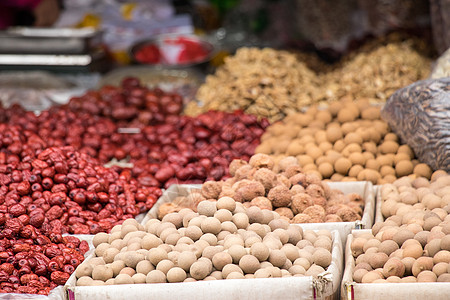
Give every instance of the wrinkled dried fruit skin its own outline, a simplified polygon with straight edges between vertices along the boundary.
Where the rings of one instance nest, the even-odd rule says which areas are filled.
[[[116,224],[127,218],[132,217],[149,209],[162,193],[157,187],[142,187],[136,180],[132,178],[130,170],[122,170],[118,172],[100,166],[99,162],[85,154],[77,152],[71,147],[53,147],[43,149],[35,159],[31,158],[30,171],[33,175],[33,180],[42,182],[39,188],[39,197],[32,197],[37,192],[27,188],[23,190],[28,192],[29,196],[24,195],[19,189],[21,185],[27,186],[23,180],[19,185],[9,184],[8,202],[6,206],[9,214],[18,218],[13,220],[5,220],[8,227],[7,236],[18,233],[22,226],[29,224],[47,235],[51,232],[58,233],[89,233],[93,234],[103,231],[108,231]],[[26,171],[22,171],[12,166],[8,168],[0,168],[1,174],[8,177],[15,177],[18,181],[32,176]],[[34,233],[27,229],[23,231],[22,237],[32,237]],[[114,204],[121,209],[103,210],[109,204]],[[135,195],[139,195],[139,204]],[[16,203],[21,196],[22,201]],[[109,219],[108,224],[103,220]],[[2,216],[0,216],[0,223],[2,223]]]

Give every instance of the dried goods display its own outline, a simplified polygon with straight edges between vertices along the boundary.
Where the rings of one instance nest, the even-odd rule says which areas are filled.
[[[159,123],[163,122],[168,115],[179,115],[182,110],[183,102],[182,97],[175,93],[165,92],[157,88],[153,89],[149,89],[141,85],[141,82],[136,78],[128,77],[123,79],[120,87],[107,85],[96,91],[90,91],[80,97],[73,97],[67,105],[71,112],[85,112],[95,116],[103,116],[108,118],[120,126],[127,126],[129,122],[133,122],[144,125]]]
[[[161,194],[161,189],[154,187],[141,187],[136,180],[131,178],[130,170],[124,170],[119,173],[111,169],[104,168],[94,159],[85,154],[78,153],[71,147],[51,147],[43,150],[36,157],[28,156],[20,158],[16,154],[0,152],[0,197],[2,210],[20,218],[24,218],[23,223],[32,225],[46,233],[61,234],[65,233],[86,234],[94,234],[101,231],[108,231],[116,224],[128,218],[133,217],[150,209]],[[20,138],[17,136],[5,137],[8,138]],[[7,149],[11,150],[11,144]]]
[[[403,177],[390,184],[381,185],[381,212],[385,220],[374,224],[371,233],[360,234],[351,241],[351,249],[356,265],[353,271],[353,281],[360,283],[378,283],[393,282],[397,283],[410,282],[450,282],[450,271],[449,267],[450,259],[450,199],[448,195],[450,175],[441,170],[433,173],[430,181],[422,177],[414,179],[407,177]]]
[[[181,107],[181,97],[175,94],[164,93],[160,90],[149,90],[140,86],[136,79],[126,78],[121,88],[107,86],[98,91],[92,91],[77,99],[73,99],[67,106],[55,107],[43,112],[38,116],[31,112],[27,112],[17,105],[6,109],[0,108],[0,121],[12,126],[17,126],[39,141],[45,147],[73,146],[77,151],[90,155],[105,164],[114,158],[121,160],[127,158],[133,163],[132,176],[138,179],[139,184],[146,186],[167,186],[175,182],[201,182],[206,179],[218,180],[227,175],[227,166],[232,159],[239,158],[246,160],[253,154],[261,136],[269,123],[265,119],[259,120],[254,116],[237,111],[231,113],[211,111],[196,117],[178,116],[179,110],[167,112],[169,106]],[[122,118],[110,111],[128,111],[128,107],[137,114]],[[121,130],[133,130],[134,134],[122,133]],[[154,111],[148,107],[156,103]],[[143,120],[142,113],[150,117]],[[10,147],[20,146],[19,142]]]
[[[113,228],[110,234],[101,233],[94,236],[95,256],[84,262],[75,271],[78,286],[107,285],[142,283],[191,282],[203,280],[241,279],[300,276],[316,276],[326,270],[331,263],[332,236],[330,231],[324,230],[316,232],[308,230],[303,231],[299,226],[291,225],[285,220],[281,219],[278,213],[256,207],[247,209],[241,204],[228,197],[223,197],[215,201],[203,201],[199,203],[198,213],[186,208],[181,211],[168,214],[161,220],[151,219],[144,226],[131,219]]]
[[[273,155],[276,162],[286,156],[296,156],[305,173],[313,173],[321,178],[336,181],[370,181],[375,184],[380,184],[392,182],[399,177],[412,174],[429,178],[432,171],[429,166],[416,160],[412,149],[407,145],[402,145],[396,134],[392,133],[387,123],[380,119],[380,107],[370,105],[367,99],[354,102],[349,99],[345,101],[332,103],[323,109],[313,106],[303,113],[298,113],[288,116],[282,121],[277,122],[268,127],[261,139],[261,144],[256,148],[255,152]]]
[[[116,69],[104,75],[99,82],[99,86],[111,85],[114,86],[120,86],[123,79],[132,76],[139,79],[141,85],[151,88],[157,88],[174,93],[176,93],[183,97],[183,102],[186,103],[194,99],[196,91],[203,81],[204,75],[200,72],[194,69],[163,69],[139,65],[140,66],[121,67],[123,68]]]
[[[342,62],[340,67],[329,73],[324,74],[321,79],[325,84],[324,88],[329,99],[339,99],[342,97],[350,95],[356,98],[369,98],[375,102],[383,102],[398,89],[402,88],[416,81],[424,79],[428,77],[430,72],[431,63],[430,59],[423,56],[416,51],[412,46],[413,41],[404,41],[406,42],[393,43],[380,46],[368,52],[363,51],[355,54],[351,54]]]
[[[395,283],[430,282],[450,282],[450,271],[449,267],[450,255],[450,234],[449,223],[442,222],[433,228],[442,229],[433,232],[422,230],[421,226],[414,223],[412,224],[399,226],[390,224],[378,223],[384,226],[368,234],[355,238],[352,242],[351,247],[352,253],[356,260],[356,264],[353,274],[353,279],[359,283],[384,283],[388,282]]]
[[[414,82],[426,78],[429,74],[430,60],[424,57],[414,50],[409,41],[385,45],[349,56],[337,67],[324,73],[316,74],[294,55],[288,52],[271,49],[241,48],[237,51],[235,56],[227,58],[224,66],[218,69],[215,74],[207,77],[206,82],[198,89],[197,96],[199,103],[190,102],[184,112],[189,115],[195,115],[211,109],[220,110],[226,110],[242,109],[246,112],[269,118],[272,121],[280,120],[285,116],[297,111],[304,107],[315,103],[339,100],[344,97],[367,98],[372,102],[383,102],[396,90]]]
[[[314,296],[331,295],[341,279],[341,246],[349,236],[346,258],[352,265],[343,284],[423,282],[450,282],[450,176],[448,172],[448,78],[420,81],[429,75],[430,60],[421,54],[424,41],[389,38],[381,42],[369,43],[331,67],[311,55],[267,48],[240,48],[198,89],[194,103],[182,91],[189,84],[191,96],[201,79],[189,71],[176,73],[153,72],[152,80],[171,77],[174,81],[150,88],[135,77],[122,76],[119,86],[106,85],[36,114],[16,104],[4,108],[0,102],[0,293],[52,295],[67,282],[65,293],[80,291],[122,291],[119,285],[227,280],[214,283],[229,285],[228,279],[279,278],[266,281],[312,280]],[[357,230],[373,224],[374,189],[371,183],[379,185],[378,222],[369,230]],[[136,219],[151,208],[162,194],[161,188],[184,183],[201,184],[201,188],[184,185],[170,188],[140,224]],[[181,60],[195,60],[205,53],[196,48],[192,53],[184,52]],[[89,245],[73,234],[86,234],[95,247],[86,261]],[[333,186],[329,181],[368,181]],[[141,59],[153,60],[155,53],[151,48]],[[333,226],[333,232],[322,230],[320,226]],[[171,92],[164,91],[164,85],[172,86]],[[160,285],[147,285],[153,290]],[[247,284],[255,281],[234,281]],[[388,99],[383,110],[380,105]]]
[[[159,207],[158,216],[163,219],[166,214],[176,211],[180,211],[185,205],[196,211],[199,201],[210,199],[218,199],[222,197],[229,197],[247,207],[255,206],[261,209],[273,210],[279,214],[281,218],[292,223],[352,222],[361,219],[364,207],[364,200],[359,194],[353,193],[345,196],[341,191],[332,189],[313,174],[304,174],[295,157],[287,157],[275,164],[272,158],[264,154],[256,154],[250,158],[249,164],[242,160],[233,160],[229,166],[230,173],[233,177],[225,181],[208,181],[203,184],[201,191],[189,195],[184,199],[177,199],[172,203],[164,203]]]
[[[70,276],[84,259],[84,254],[88,251],[89,247],[86,241],[81,241],[77,238],[72,236],[67,236],[63,237],[58,234],[45,234],[31,224],[25,225],[22,216],[16,217],[7,212],[1,214],[2,222],[0,226],[3,236],[1,242],[0,263],[0,294],[5,293],[35,294],[48,295],[52,289],[59,285],[64,285]]]
[[[133,135],[127,143],[123,145],[123,149],[130,149],[130,155],[134,164],[132,171],[142,185],[155,185],[164,184],[165,188],[174,183],[200,183],[206,180],[219,180],[228,176],[228,165],[233,159],[238,158],[248,160],[259,143],[260,138],[268,124],[267,120],[257,120],[256,116],[245,114],[240,111],[229,113],[217,111],[210,111],[194,118],[185,116],[172,118],[164,124],[143,128],[141,134]]]
[[[420,160],[428,164],[435,170],[442,169],[450,172],[450,78],[443,78],[420,81],[399,90],[389,98],[381,113],[383,118],[388,122],[394,132],[398,133],[401,139],[412,147]]]
[[[450,176],[443,170],[434,171],[430,181],[421,177],[414,179],[408,177],[404,177],[397,180],[392,184],[386,184],[381,187],[381,213],[384,218],[393,218],[397,221],[402,222],[398,225],[413,223],[424,226],[429,230],[434,226],[448,218],[447,215],[450,211],[450,197],[448,193],[450,189]],[[430,220],[426,221],[430,216]],[[430,223],[433,219],[433,224]]]
[[[194,102],[189,103],[184,112],[189,115],[195,115],[210,110],[221,110],[228,111],[242,108],[245,112],[267,118],[272,121],[282,119],[288,112],[294,112],[300,107],[308,105],[317,98],[319,81],[313,72],[307,68],[305,64],[297,60],[295,55],[285,51],[279,51],[268,48],[263,49],[251,48],[239,48],[235,56],[225,58],[225,65],[217,70],[215,74],[207,76],[206,81],[198,90],[197,97],[201,102],[199,106]]]

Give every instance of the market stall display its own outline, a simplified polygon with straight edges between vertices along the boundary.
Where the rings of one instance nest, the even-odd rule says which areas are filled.
[[[108,231],[116,224],[127,218],[133,217],[150,209],[160,195],[160,189],[152,187],[148,188],[140,186],[136,180],[131,178],[130,171],[117,172],[111,169],[102,167],[96,160],[69,147],[52,147],[43,149],[34,157],[30,155],[19,158],[16,154],[1,152],[1,194],[4,210],[18,217],[24,214],[27,218],[23,222],[56,234],[70,233],[79,234],[94,234],[101,231]],[[8,151],[14,149],[10,145]]]
[[[225,64],[217,70],[215,74],[207,76],[206,81],[199,89],[197,93],[198,103],[192,102],[185,108],[185,113],[189,115],[195,115],[211,109],[226,110],[242,109],[247,112],[276,121],[281,119],[285,116],[298,111],[303,107],[320,102],[328,102],[342,99],[343,97],[362,98],[369,98],[371,102],[383,102],[396,90],[421,79],[425,79],[429,74],[430,60],[414,50],[408,42],[384,45],[349,56],[337,68],[322,74],[317,74],[308,68],[304,62],[300,61],[291,53],[272,49],[240,48],[234,56],[225,59]]]
[[[125,78],[121,87],[105,86],[97,91],[90,91],[79,97],[75,97],[66,105],[53,107],[37,116],[32,112],[27,112],[17,105],[4,109],[0,108],[0,121],[31,131],[45,142],[45,146],[72,146],[76,150],[98,159],[100,163],[106,164],[114,158],[120,160],[127,158],[133,164],[132,175],[142,186],[168,186],[173,183],[184,183],[188,182],[199,183],[206,179],[218,180],[227,175],[227,166],[232,159],[239,158],[246,160],[252,155],[268,123],[265,119],[259,120],[255,116],[236,111],[232,113],[211,111],[196,117],[179,116],[183,101],[180,95],[163,91],[159,89],[149,89],[140,85],[136,78]]]
[[[64,285],[77,266],[84,260],[84,256],[89,249],[88,243],[74,236],[62,236],[58,231],[54,231],[47,223],[41,225],[39,210],[26,211],[20,203],[7,208],[4,204],[0,216],[0,226],[2,238],[0,242],[0,276],[1,280],[0,287],[0,296],[5,293],[22,294],[32,294],[47,295],[59,285]],[[60,294],[61,290],[57,290],[54,294]]]
[[[81,74],[82,80],[90,82],[82,87],[71,80],[80,74],[15,73],[0,73],[0,298],[91,299],[144,298],[149,296],[160,299],[332,299],[341,294],[343,299],[408,298],[444,298],[450,290],[450,190],[448,124],[448,78],[442,77],[444,56],[428,81],[432,51],[425,41],[398,33],[373,40],[330,66],[312,53],[297,53],[283,49],[240,47],[210,76],[201,67],[210,61],[214,51],[228,44],[224,40],[242,41],[241,46],[252,44],[236,23],[237,32],[223,28],[214,32],[215,40],[192,36],[191,18],[176,11],[168,1],[137,4],[108,2],[96,3],[93,12],[76,16],[78,27],[91,26],[101,28],[113,54],[124,54],[125,46],[147,38],[128,50],[137,66],[115,70],[99,81],[99,74]],[[32,55],[55,59],[56,65],[90,68],[98,55],[106,53],[97,41],[101,33],[95,29],[16,29],[16,39],[23,53],[6,57],[8,66],[18,62],[22,67],[49,63]],[[247,21],[263,26],[267,7]],[[345,33],[357,16],[328,31]],[[0,65],[14,45],[0,45]],[[386,25],[393,15],[391,10],[380,23],[370,17],[371,26]],[[41,39],[34,50],[29,45],[29,39]],[[323,41],[340,39],[325,34]],[[323,12],[343,14],[328,7]],[[371,2],[375,13],[382,7]],[[173,31],[176,35],[153,35]],[[78,93],[68,101],[70,91]],[[419,6],[407,8],[419,12]]]
[[[216,201],[200,201],[198,213],[189,209],[169,214],[161,221],[154,219],[148,220],[145,225],[138,224],[135,220],[131,219],[114,228],[110,234],[98,234],[94,237],[95,255],[79,266],[75,272],[76,285],[74,279],[65,287],[79,299],[89,296],[91,290],[82,287],[89,286],[102,286],[99,295],[109,295],[115,291],[122,292],[118,285],[142,283],[156,284],[153,291],[158,294],[169,288],[174,293],[179,293],[182,285],[163,285],[166,283],[232,280],[228,283],[212,285],[224,290],[224,294],[217,295],[222,299],[239,285],[236,279],[254,279],[258,285],[260,279],[268,278],[273,279],[284,277],[288,280],[276,282],[284,287],[292,281],[298,283],[301,290],[308,294],[312,291],[308,288],[304,290],[303,281],[315,282],[319,297],[330,295],[336,291],[342,260],[335,256],[340,253],[339,233],[325,230],[316,232],[308,230],[304,231],[299,226],[291,225],[276,213],[261,209],[251,212],[241,204],[228,197],[223,197]],[[131,292],[138,294],[141,287],[135,289],[129,286]],[[203,290],[203,298],[212,293]],[[291,298],[291,294],[285,296]]]
[[[158,88],[166,92],[173,92],[178,94],[183,97],[183,103],[186,104],[194,99],[198,88],[203,81],[204,77],[202,73],[190,68],[182,69],[170,69],[147,66],[131,66],[114,70],[102,76],[98,86],[101,87],[107,85],[119,86],[124,79],[131,76],[137,78],[143,86],[153,89],[154,88]]]
[[[228,165],[233,159],[238,158],[248,160],[259,143],[260,138],[268,124],[267,120],[258,120],[256,116],[245,114],[240,111],[229,113],[217,111],[209,111],[194,118],[185,116],[177,117],[166,123],[154,126],[147,126],[142,129],[141,134],[133,135],[122,149],[131,149],[130,155],[134,166],[132,170],[134,176],[145,185],[157,186],[162,185],[166,188],[175,183],[200,183],[206,180],[219,180],[223,178],[228,178]]]
[[[203,184],[200,192],[187,195],[187,199],[163,204],[159,206],[158,217],[163,219],[166,214],[180,210],[185,206],[195,210],[200,201],[208,199],[218,199],[222,197],[229,197],[242,204],[246,207],[256,207],[275,211],[285,220],[291,223],[353,222],[362,218],[365,202],[361,195],[354,193],[347,195],[340,191],[329,187],[327,183],[323,182],[316,176],[303,173],[295,157],[287,157],[276,165],[269,156],[262,154],[256,154],[250,158],[249,164],[242,160],[233,160],[230,165],[230,173],[233,177],[225,181],[208,181]]]
[[[296,56],[286,51],[280,51],[268,48],[263,49],[253,48],[239,48],[234,56],[226,57],[224,65],[218,68],[215,74],[206,77],[206,82],[199,89],[196,96],[200,103],[190,102],[184,112],[189,115],[195,115],[212,109],[225,111],[241,109],[248,113],[267,118],[272,121],[282,119],[288,112],[295,112],[298,108],[311,104],[313,100],[317,98],[317,87],[319,82],[314,73],[307,68],[305,64],[297,60]]]
[[[440,222],[445,220],[450,208],[450,198],[447,194],[449,189],[450,176],[443,170],[434,171],[430,181],[420,177],[415,179],[407,177],[400,178],[391,184],[381,186],[379,190],[379,196],[377,200],[381,205],[376,217],[377,222],[392,219],[400,225],[404,224],[415,223],[421,226],[427,226],[427,230],[431,230],[432,227],[437,226]],[[429,220],[425,222],[429,217],[434,217]]]
[[[417,300],[427,297],[435,299],[447,299],[447,296],[450,291],[450,284],[448,281],[448,270],[444,270],[448,262],[442,262],[439,255],[434,263],[434,258],[424,255],[416,259],[412,256],[408,256],[403,258],[397,258],[397,253],[407,251],[411,248],[418,248],[420,243],[415,237],[404,241],[401,248],[391,253],[392,257],[386,259],[385,252],[389,249],[389,245],[399,247],[397,243],[390,239],[381,241],[377,238],[374,238],[372,232],[368,230],[355,231],[349,236],[345,252],[345,256],[346,264],[342,282],[341,295],[342,299],[383,299],[391,297],[412,299]],[[376,263],[380,265],[385,260],[382,268],[373,269],[365,254],[360,254],[361,249],[357,249],[358,258],[361,257],[357,264],[352,249],[352,244],[356,247],[360,247],[363,243],[363,252],[368,251],[372,256],[376,254],[377,258],[372,264],[377,267]],[[435,277],[439,277],[435,274],[440,274],[441,278],[441,282],[436,282]],[[383,248],[379,251],[381,247],[384,242]],[[403,275],[397,276],[403,272]]]
[[[378,295],[381,287],[383,291],[382,297],[395,296],[417,299],[425,293],[430,297],[438,299],[445,299],[446,292],[450,289],[450,277],[448,268],[450,251],[450,233],[448,225],[449,203],[446,193],[450,176],[445,172],[440,170],[433,173],[431,179],[402,177],[391,184],[382,185],[379,190],[379,200],[380,208],[377,212],[376,221],[371,231],[354,232],[349,236],[346,249],[346,268],[343,279],[343,288],[341,292],[344,298],[353,300],[352,293],[356,297],[374,297]],[[406,288],[401,283],[415,283]],[[373,287],[372,283],[376,283],[377,287]]]
[[[297,223],[305,230],[337,230],[341,238],[343,248],[345,244],[347,236],[353,229],[371,228],[373,223],[375,213],[374,210],[375,203],[374,190],[372,184],[368,182],[340,183],[334,183],[332,182],[327,185],[332,189],[342,191],[344,195],[357,194],[362,196],[364,200],[364,207],[361,220],[357,220],[352,222],[334,222],[312,223]],[[164,191],[162,195],[155,204],[148,212],[142,220],[143,225],[150,219],[162,219],[163,215],[169,211],[175,210],[176,211],[186,207],[196,209],[195,201],[201,197],[201,193],[202,185],[190,184],[172,185]]]
[[[414,40],[408,40],[402,42],[390,43],[378,46],[373,49],[369,48],[368,50],[363,49],[355,53],[351,53],[343,59],[339,66],[333,71],[323,75],[322,79],[325,84],[324,88],[326,92],[327,99],[336,99],[337,100],[349,95],[355,99],[364,98],[368,98],[375,102],[384,103],[396,90],[414,82],[428,77],[430,73],[431,61],[429,58],[424,56],[413,47]]]
[[[261,139],[261,144],[256,148],[255,152],[273,155],[276,162],[287,156],[296,156],[305,173],[312,173],[321,178],[336,181],[370,181],[374,184],[381,184],[394,181],[398,177],[413,174],[429,178],[432,172],[429,166],[415,159],[414,153],[408,145],[401,144],[397,136],[391,132],[388,124],[380,119],[380,106],[371,105],[367,99],[354,102],[349,98],[345,101],[332,103],[326,107],[312,107],[303,112],[293,114],[280,121],[270,125]]]

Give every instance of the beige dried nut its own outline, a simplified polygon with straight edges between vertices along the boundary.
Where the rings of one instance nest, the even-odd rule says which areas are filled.
[[[294,213],[293,212],[290,208],[286,207],[280,207],[276,209],[275,208],[275,212],[277,212],[281,217],[285,217],[289,219],[292,219],[294,217]]]
[[[290,190],[286,186],[278,185],[270,190],[268,193],[267,198],[271,201],[273,206],[276,207],[286,207],[290,205],[291,203],[292,194]]]
[[[321,185],[315,184],[311,184],[307,186],[305,192],[314,198],[324,197],[325,196],[325,192]]]
[[[308,215],[303,213],[300,213],[296,215],[292,218],[290,222],[294,224],[299,223],[310,223],[312,222],[312,218]]]
[[[314,205],[314,203],[313,198],[309,195],[305,193],[299,193],[292,196],[291,208],[294,214],[298,214],[303,212],[307,207]]]
[[[352,222],[357,220],[361,220],[361,217],[356,211],[349,207],[342,207],[335,213],[345,222]]]
[[[274,163],[273,159],[269,156],[265,154],[254,154],[250,159],[249,164],[253,167],[258,169],[261,168],[266,168],[270,170],[273,168],[274,164]]]
[[[261,209],[271,210],[273,209],[272,202],[268,199],[265,197],[256,197],[258,198],[254,198],[250,203],[251,206],[256,206],[260,208]]]
[[[264,185],[257,181],[251,181],[237,189],[235,194],[234,199],[239,202],[245,202],[250,201],[257,197],[264,196],[265,194],[265,190]]]
[[[303,212],[305,214],[309,215],[311,218],[311,222],[316,223],[320,223],[324,221],[326,214],[324,208],[318,205],[314,205],[306,208]]]
[[[261,183],[264,187],[266,191],[268,191],[277,184],[277,175],[272,171],[266,168],[261,168],[255,172],[253,177],[255,181],[257,181]]]
[[[166,215],[170,213],[177,212],[178,212],[183,208],[178,205],[174,203],[163,203],[158,209],[158,218],[161,219]]]
[[[220,194],[222,190],[222,182],[218,181],[208,181],[204,183],[203,182],[201,192],[203,197],[205,197],[207,199],[218,199]]]
[[[248,164],[247,163],[247,162],[243,160],[239,159],[235,159],[230,163],[229,168],[229,172],[231,176],[235,176],[236,171],[241,167]]]

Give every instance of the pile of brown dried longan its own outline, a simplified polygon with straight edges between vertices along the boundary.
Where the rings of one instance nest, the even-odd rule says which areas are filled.
[[[372,233],[359,235],[351,243],[352,254],[356,259],[356,266],[353,272],[353,278],[356,282],[369,283],[398,282],[450,282],[450,199],[449,195],[450,187],[450,175],[441,170],[433,173],[430,181],[424,178],[412,179],[408,177],[404,177],[397,180],[392,184],[386,184],[381,187],[382,204],[381,209],[383,217],[388,218],[383,222],[376,222],[372,228]]]
[[[356,265],[353,271],[353,279],[359,283],[378,283],[393,282],[397,283],[418,282],[450,282],[450,223],[441,223],[440,228],[442,236],[434,232],[423,230],[420,225],[415,224],[403,225],[399,227],[397,223],[391,222],[378,223],[378,227],[372,229],[373,234],[369,233],[360,235],[352,241],[351,246],[352,255],[356,258]]]
[[[400,221],[400,225],[414,223],[427,228],[426,230],[431,230],[432,225],[437,225],[446,219],[450,220],[448,216],[450,212],[450,175],[441,169],[433,173],[430,181],[424,178],[420,178],[412,179],[408,177],[404,177],[397,180],[392,184],[387,184],[382,186],[380,191],[381,195],[381,212],[383,217],[388,219],[393,218]]]
[[[208,181],[203,184],[201,191],[180,199],[174,200],[179,204],[171,203],[161,204],[158,215],[162,218],[165,214],[182,209],[184,204],[188,204],[192,209],[196,210],[196,203],[203,200],[210,199],[216,200],[222,197],[232,197],[235,201],[243,203],[244,207],[256,206],[262,209],[274,210],[284,219],[294,223],[348,222],[361,220],[364,206],[364,201],[360,195],[356,194],[344,195],[341,191],[332,189],[313,174],[304,174],[295,157],[287,157],[281,160],[276,165],[270,156],[263,154],[256,154],[250,158],[249,164],[242,160],[235,160],[231,162],[229,169],[230,173],[233,177],[225,181]]]
[[[78,286],[127,284],[142,283],[188,282],[204,280],[239,279],[302,276],[317,276],[328,268],[332,261],[332,236],[329,230],[321,230],[317,232],[309,230],[303,231],[300,226],[291,225],[276,212],[261,209],[257,207],[246,208],[229,197],[222,197],[216,201],[203,201],[198,204],[198,212],[185,208],[179,212],[167,214],[162,221],[153,218],[143,226],[133,219],[129,219],[113,228],[110,234],[100,233],[94,237],[95,257],[81,264],[75,271]]]
[[[370,105],[369,100],[361,100],[354,102],[349,99],[347,101],[331,103],[328,107],[321,109],[314,107],[309,108],[306,112],[293,114],[281,121],[273,124],[266,129],[266,133],[261,138],[262,142],[256,149],[256,153],[261,153],[273,155],[276,161],[288,156],[296,156],[305,173],[313,173],[324,179],[330,179],[334,181],[370,181],[375,184],[391,183],[398,178],[410,174],[430,178],[432,171],[429,166],[416,160],[412,149],[407,145],[401,145],[396,134],[390,132],[389,125],[380,119],[380,107]]]

